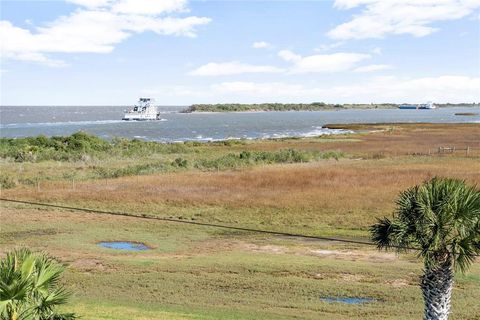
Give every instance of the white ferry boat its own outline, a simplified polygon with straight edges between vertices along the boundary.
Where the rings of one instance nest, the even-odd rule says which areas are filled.
[[[156,106],[154,104],[154,100],[150,98],[140,98],[138,104],[133,106],[130,110],[126,110],[123,118],[121,119],[126,121],[133,120],[137,121],[156,120],[162,120]]]

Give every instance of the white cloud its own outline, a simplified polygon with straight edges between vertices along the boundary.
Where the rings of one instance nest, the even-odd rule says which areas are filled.
[[[428,101],[445,102],[453,102],[480,101],[480,78],[446,75],[437,77],[408,78],[388,77],[375,77],[361,83],[351,85],[335,87],[333,91],[341,97],[348,98],[352,101],[375,102],[389,101],[398,103],[407,102],[424,102]]]
[[[288,50],[283,50],[278,53],[278,55],[284,60],[290,62],[296,62],[301,61],[302,57],[299,55],[292,52]]]
[[[247,82],[243,82],[237,81],[235,82],[224,82],[219,84],[215,84],[211,86],[211,90],[219,94],[244,94],[256,96],[274,96],[279,94],[288,96],[295,95],[304,90],[303,89],[302,85],[296,84],[291,84],[276,82],[263,83]]]
[[[352,20],[342,24],[329,31],[328,34],[331,38],[344,40],[349,39],[381,38],[388,34],[410,34],[416,37],[427,36],[438,29],[430,26],[433,22],[460,19],[473,13],[475,9],[480,7],[480,1],[476,0],[336,0],[334,6],[339,9],[346,10],[358,7],[363,5],[363,11],[359,14],[353,16]]]
[[[180,86],[168,86],[144,90],[144,92],[153,95],[161,95],[164,100],[170,99],[177,103],[208,103],[231,102],[259,103],[264,102],[300,102],[323,101],[331,103],[382,103],[386,102],[401,103],[405,102],[418,103],[424,103],[428,101],[457,103],[462,102],[480,102],[480,78],[461,76],[444,75],[446,76],[416,78],[380,77],[364,78],[360,82],[343,85],[330,85],[323,83],[316,85],[308,85],[295,83],[275,82],[260,82],[238,81],[224,82],[196,87]]]
[[[283,50],[279,52],[279,56],[286,61],[293,62],[293,66],[290,70],[291,73],[308,73],[312,72],[329,73],[350,70],[360,61],[370,58],[371,56],[367,54],[351,53],[342,53],[344,52],[330,54],[314,55],[303,57],[288,50]]]
[[[186,11],[187,0],[163,0],[159,1],[145,0],[120,0],[115,3],[112,7],[112,11],[114,12],[132,14],[155,15],[165,13]]]
[[[319,52],[329,51],[330,50],[341,46],[345,43],[342,41],[338,42],[336,42],[329,44],[325,44],[321,45],[318,47],[314,49],[314,51]]]
[[[267,48],[271,47],[271,44],[267,42],[263,41],[258,41],[260,42],[254,42],[252,45],[252,47],[258,49],[263,48]]]
[[[82,6],[89,8],[97,8],[105,6],[106,6],[113,1],[111,0],[66,0],[66,2],[67,2]]]
[[[378,47],[376,47],[372,49],[372,53],[377,55],[381,55],[382,53],[382,48]]]
[[[203,65],[196,69],[190,72],[189,75],[200,76],[215,76],[228,75],[250,73],[272,73],[281,72],[284,70],[273,66],[263,65],[254,65],[242,63],[234,61],[235,62],[214,63],[210,63]]]
[[[387,70],[393,69],[393,66],[385,64],[371,64],[373,65],[368,65],[359,67],[353,70],[355,72],[359,72],[363,73],[370,72],[374,72],[378,71]]]
[[[306,56],[304,57],[288,50],[282,50],[278,52],[278,56],[287,62],[291,63],[291,66],[284,68],[266,65],[254,65],[235,61],[218,63],[213,62],[205,64],[190,72],[189,75],[198,76],[217,76],[251,73],[288,73],[292,74],[307,73],[331,73],[351,70],[361,61],[372,57],[368,54],[352,53],[338,53]]]
[[[129,1],[125,0],[71,0],[69,1],[87,8],[85,9],[78,9],[69,15],[62,16],[42,27],[36,27],[35,32],[15,26],[9,21],[0,21],[0,46],[2,58],[30,61],[59,66],[66,63],[47,57],[48,53],[110,53],[116,45],[134,34],[149,31],[162,35],[184,36],[191,37],[196,36],[195,27],[211,22],[209,18],[192,16],[182,17],[167,16],[164,14],[176,11],[186,11],[186,1],[156,0]]]
[[[182,12],[187,11],[187,0],[65,0],[68,2],[91,9],[103,8],[108,7],[114,12],[119,13],[135,14],[154,15],[173,12]]]

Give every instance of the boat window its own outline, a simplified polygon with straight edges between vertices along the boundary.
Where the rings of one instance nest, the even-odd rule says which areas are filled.
[[[143,106],[142,111],[145,111],[146,109],[146,107],[144,107]]]
[[[135,111],[138,111],[138,108],[136,107],[135,106],[133,110]]]

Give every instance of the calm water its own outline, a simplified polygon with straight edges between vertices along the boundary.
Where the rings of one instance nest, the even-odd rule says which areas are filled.
[[[170,142],[192,140],[204,141],[235,138],[244,138],[248,139],[299,136],[314,136],[322,134],[334,134],[340,131],[323,129],[323,125],[329,123],[365,123],[388,122],[435,122],[444,123],[467,122],[480,123],[480,116],[455,116],[456,112],[469,112],[480,113],[480,107],[470,108],[445,108],[433,110],[392,110],[388,109],[372,110],[354,110],[303,112],[216,113],[183,114],[176,112],[183,107],[161,107],[165,121],[141,122],[126,122],[120,120],[126,107],[18,107],[0,107],[0,137],[21,137],[39,135],[67,135],[82,130],[106,138],[121,137]]]
[[[326,302],[333,303],[356,304],[359,304],[376,302],[378,300],[371,298],[365,298],[345,297],[327,297],[325,298],[321,298],[321,300]]]
[[[144,244],[143,243],[127,242],[122,242],[118,241],[120,242],[101,242],[96,245],[98,245],[105,248],[121,250],[138,251],[149,250],[150,248]]]

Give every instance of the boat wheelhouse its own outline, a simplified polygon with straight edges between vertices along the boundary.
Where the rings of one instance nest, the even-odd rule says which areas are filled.
[[[137,104],[133,106],[130,110],[126,110],[123,118],[121,119],[126,121],[133,120],[137,121],[156,120],[161,120],[160,115],[158,112],[157,108],[154,104],[154,100],[151,98],[140,98]]]

